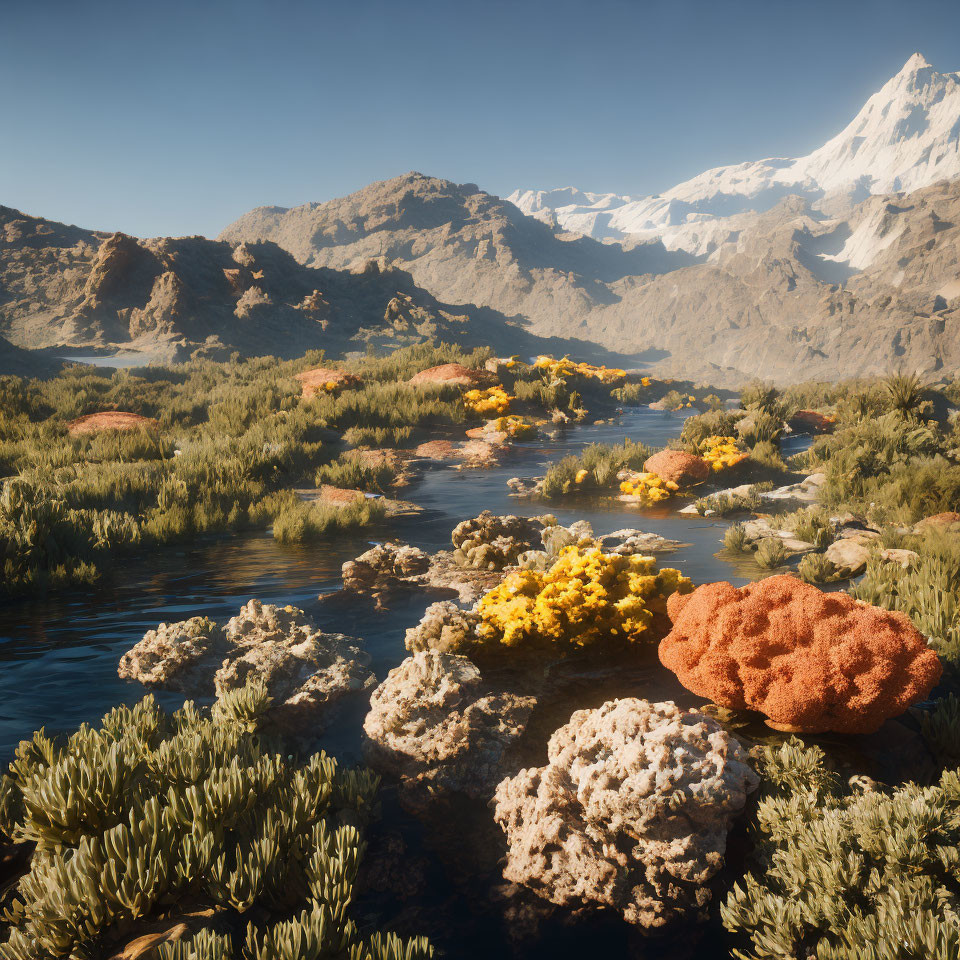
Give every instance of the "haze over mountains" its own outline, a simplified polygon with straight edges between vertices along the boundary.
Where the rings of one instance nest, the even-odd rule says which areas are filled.
[[[195,237],[144,241],[86,231],[0,208],[0,333],[18,345],[126,345],[180,357],[193,351],[291,354],[321,344],[335,354],[373,337],[385,345],[428,336],[488,343],[512,353],[548,349],[587,352],[594,343],[625,365],[646,367],[657,373],[733,386],[755,376],[784,381],[886,373],[897,368],[939,376],[960,372],[960,76],[936,71],[916,54],[837,137],[804,158],[759,161],[711,170],[657,197],[635,199],[560,191],[517,193],[505,201],[476,187],[413,172],[371,185],[345,198],[291,208],[259,207],[225,228],[218,242]]]

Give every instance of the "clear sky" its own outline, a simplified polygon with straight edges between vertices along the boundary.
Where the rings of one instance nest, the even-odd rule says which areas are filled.
[[[960,70],[960,2],[956,0],[756,0],[515,0],[509,3],[420,0],[191,0],[0,0],[0,203],[68,223],[145,235],[214,234],[252,206],[323,201],[412,169],[506,194],[515,188],[566,186],[643,195],[660,191],[711,166],[770,156],[802,156],[840,130],[867,99],[918,49],[940,71]]]

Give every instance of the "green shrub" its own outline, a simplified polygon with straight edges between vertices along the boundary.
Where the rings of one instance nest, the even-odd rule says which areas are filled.
[[[278,506],[274,507],[273,536],[279,543],[296,544],[318,539],[328,532],[347,530],[381,521],[385,515],[383,503],[365,498],[343,506],[330,505],[315,501],[303,501],[296,494],[290,493],[282,498]]]
[[[720,908],[725,929],[737,935],[742,948],[733,951],[742,960],[813,957],[823,960],[896,960],[960,956],[960,918],[953,907],[960,859],[960,778],[956,771],[946,771],[936,785],[924,788],[911,783],[893,790],[844,791],[826,767],[823,752],[792,740],[778,747],[764,747],[761,764],[765,787],[756,815],[758,841],[754,869],[735,885]]]
[[[810,553],[803,556],[798,565],[798,574],[806,583],[817,584],[830,582],[836,578],[836,567],[823,553]]]
[[[39,732],[19,747],[0,788],[0,829],[13,840],[37,843],[28,873],[17,882],[4,913],[10,932],[0,947],[2,960],[41,960],[98,955],[103,940],[123,934],[135,922],[162,917],[178,906],[196,911],[214,908],[219,932],[209,929],[180,944],[162,947],[161,956],[281,958],[382,955],[381,937],[365,946],[348,911],[364,846],[362,836],[373,811],[378,778],[366,771],[341,771],[335,761],[321,753],[298,761],[257,733],[258,720],[269,703],[264,686],[253,683],[224,697],[210,716],[189,703],[170,717],[148,697],[132,708],[117,707],[96,727],[83,726],[62,744]],[[431,956],[429,943],[418,939],[409,945],[411,957]]]
[[[731,553],[743,554],[751,551],[751,545],[747,537],[746,530],[743,524],[737,523],[727,528],[724,535],[724,545],[726,550]]]
[[[712,436],[736,436],[736,424],[743,415],[742,411],[730,411],[723,409],[716,409],[708,412],[688,417],[684,422],[680,437],[682,448],[699,455],[703,452],[706,439]]]
[[[620,445],[592,444],[584,448],[580,454],[568,456],[548,467],[543,482],[543,496],[553,498],[577,491],[593,491],[610,489],[615,485],[618,472],[625,468],[639,470],[643,464],[655,451],[646,445],[627,439]],[[588,473],[578,485],[575,480],[582,469]]]
[[[786,560],[786,550],[780,537],[766,537],[760,541],[754,555],[755,562],[764,569],[774,569],[783,565]]]
[[[960,541],[948,535],[931,534],[915,545],[920,558],[906,569],[875,556],[869,559],[864,577],[848,591],[853,596],[879,607],[904,612],[941,656],[956,665],[960,665]]]

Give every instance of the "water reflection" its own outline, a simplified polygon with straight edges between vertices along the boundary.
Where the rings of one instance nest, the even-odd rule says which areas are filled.
[[[628,411],[617,422],[573,428],[561,440],[516,445],[503,465],[487,471],[457,471],[447,467],[429,472],[403,495],[425,507],[422,515],[401,519],[389,526],[302,547],[281,547],[266,533],[207,539],[184,549],[160,549],[148,557],[124,562],[106,582],[94,589],[74,590],[37,600],[7,601],[0,610],[0,764],[9,758],[18,741],[45,724],[49,731],[69,729],[100,716],[117,702],[135,702],[144,694],[141,685],[119,679],[115,670],[121,654],[161,621],[173,621],[202,614],[221,621],[230,617],[249,598],[300,606],[314,614],[322,626],[364,638],[379,677],[403,658],[403,629],[417,621],[430,600],[419,597],[385,615],[361,610],[330,610],[316,606],[316,595],[338,588],[341,563],[366,549],[370,542],[393,535],[430,550],[447,546],[452,525],[485,509],[530,515],[551,510],[564,523],[587,518],[599,534],[632,525],[691,545],[668,558],[696,583],[726,578],[739,585],[759,573],[743,564],[738,570],[718,555],[726,522],[678,515],[670,502],[644,509],[612,501],[588,500],[559,508],[509,497],[506,479],[542,473],[547,463],[594,442],[620,442],[626,437],[659,446],[679,434],[684,416],[640,409]],[[353,755],[359,730],[355,727],[353,739],[345,733],[341,746]],[[157,698],[167,706],[177,706],[183,697],[160,693]]]

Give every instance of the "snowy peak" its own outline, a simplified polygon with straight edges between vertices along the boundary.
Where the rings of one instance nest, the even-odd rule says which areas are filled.
[[[823,209],[860,201],[873,194],[914,191],[939,180],[960,177],[960,74],[937,72],[920,53],[914,53],[838,135],[807,156],[795,159],[771,158],[711,169],[656,196],[639,198],[584,192],[572,187],[549,191],[516,191],[507,198],[527,214],[595,238],[660,237],[670,249],[682,248],[698,254],[715,254],[724,242],[737,235],[744,214],[767,210],[789,194],[798,194]]]

